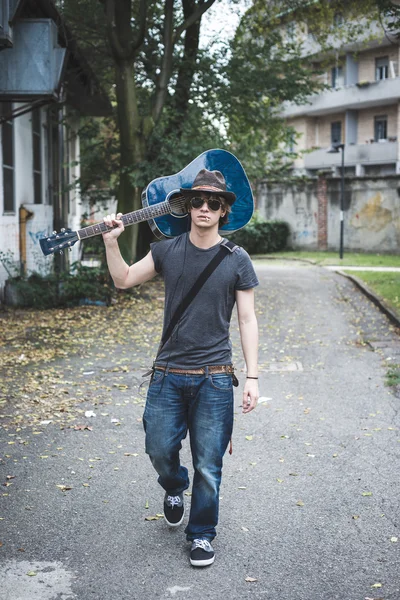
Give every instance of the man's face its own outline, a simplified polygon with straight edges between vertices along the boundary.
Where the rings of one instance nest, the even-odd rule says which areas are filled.
[[[204,229],[213,227],[226,212],[222,203],[222,200],[219,196],[205,192],[199,192],[195,197],[203,199],[203,204],[199,208],[195,208],[191,204],[190,211],[192,222],[197,226]],[[208,206],[207,200],[218,200],[220,203],[220,208],[217,210],[213,210]]]

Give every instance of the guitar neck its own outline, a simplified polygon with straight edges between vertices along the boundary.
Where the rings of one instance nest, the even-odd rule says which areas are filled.
[[[171,213],[171,207],[169,202],[167,199],[166,201],[122,215],[121,219],[125,227],[137,223],[141,222]],[[95,236],[110,230],[103,221],[99,223],[76,231],[80,240]]]

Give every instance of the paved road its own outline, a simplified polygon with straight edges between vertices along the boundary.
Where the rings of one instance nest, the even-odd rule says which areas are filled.
[[[308,265],[262,261],[256,264],[261,284],[256,297],[261,334],[261,404],[251,415],[241,415],[239,390],[232,456],[226,455],[222,488],[219,533],[215,541],[216,561],[212,567],[197,571],[188,564],[188,546],[181,531],[169,531],[162,519],[144,520],[162,511],[162,494],[143,449],[142,415],[144,403],[134,386],[136,378],[113,370],[112,359],[92,360],[90,376],[110,385],[111,402],[102,406],[88,401],[84,407],[98,415],[81,419],[94,430],[60,429],[53,424],[41,427],[42,434],[4,432],[1,441],[1,482],[14,484],[4,488],[0,511],[1,547],[0,581],[2,600],[143,600],[174,599],[357,600],[372,599],[400,600],[399,456],[400,452],[399,400],[383,384],[388,364],[400,361],[400,337],[384,316],[348,280],[327,270]],[[236,323],[233,330],[237,367],[242,368]],[[182,457],[189,460],[186,442]],[[83,365],[76,362],[76,376]],[[141,353],[136,343],[131,352]]]

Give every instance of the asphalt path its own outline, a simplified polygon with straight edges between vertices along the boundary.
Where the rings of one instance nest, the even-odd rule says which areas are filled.
[[[183,529],[170,531],[161,516],[163,495],[144,449],[142,421],[144,397],[138,392],[139,370],[124,374],[113,372],[113,357],[92,363],[86,373],[110,384],[112,401],[101,405],[92,398],[81,407],[97,416],[81,416],[82,429],[62,428],[52,423],[19,434],[6,429],[1,435],[0,560],[0,597],[4,600],[156,600],[166,598],[198,600],[222,598],[280,600],[400,600],[400,558],[399,502],[400,434],[399,399],[385,384],[385,375],[390,364],[400,363],[400,340],[398,332],[370,301],[348,280],[335,273],[309,264],[261,261],[255,264],[261,284],[257,291],[257,310],[260,328],[260,405],[249,415],[240,413],[241,387],[237,388],[233,454],[225,456],[215,561],[211,567],[200,569],[190,567]],[[232,325],[235,361],[241,386],[245,379],[236,319]],[[182,451],[182,461],[189,466],[190,458],[187,440]],[[85,362],[76,358],[76,374]],[[136,340],[131,352],[141,353]]]

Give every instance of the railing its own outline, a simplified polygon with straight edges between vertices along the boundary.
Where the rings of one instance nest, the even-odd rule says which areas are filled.
[[[358,110],[369,107],[387,105],[391,103],[397,103],[400,97],[400,77],[378,81],[366,82],[361,82],[357,84],[337,89],[333,89],[310,97],[308,104],[297,105],[288,103],[283,105],[282,116],[288,118],[304,115],[310,115],[315,116],[353,109]]]
[[[398,141],[394,142],[380,142],[368,144],[350,145],[345,145],[345,166],[353,166],[358,164],[362,165],[383,164],[393,163],[397,161],[398,151]],[[304,155],[304,166],[308,169],[314,169],[341,166],[341,152],[335,153],[328,153],[326,148],[322,148]]]

